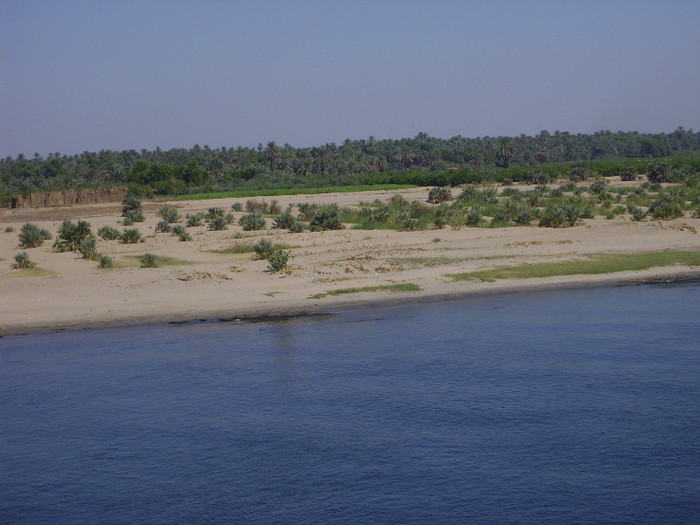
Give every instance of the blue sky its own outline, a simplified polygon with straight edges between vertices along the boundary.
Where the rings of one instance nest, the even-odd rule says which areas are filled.
[[[602,129],[668,133],[679,126],[700,129],[700,1],[623,0],[421,1],[234,1],[120,0],[66,1],[0,0],[0,157],[90,151],[208,146],[252,146],[269,141],[303,147],[360,138],[405,138],[424,132],[437,137],[536,134],[542,129],[589,133]]]

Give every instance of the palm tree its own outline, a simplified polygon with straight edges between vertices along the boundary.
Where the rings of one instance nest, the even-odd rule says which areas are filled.
[[[512,138],[506,137],[500,137],[498,141],[496,152],[496,156],[499,160],[501,164],[504,168],[507,168],[513,155],[513,142]]]
[[[269,141],[265,149],[264,154],[266,158],[270,163],[270,169],[271,173],[274,173],[274,165],[278,158],[279,153],[278,148],[274,141]]]

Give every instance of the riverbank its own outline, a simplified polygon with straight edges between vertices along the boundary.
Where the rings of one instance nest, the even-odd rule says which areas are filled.
[[[507,266],[583,260],[599,254],[636,254],[667,251],[700,251],[700,219],[685,217],[668,221],[635,222],[625,217],[587,219],[570,228],[513,227],[444,229],[413,231],[343,229],[335,231],[294,233],[269,228],[255,232],[244,232],[236,221],[243,212],[235,212],[236,220],[224,231],[210,231],[204,226],[186,228],[193,239],[181,243],[175,235],[155,232],[160,218],[154,214],[164,204],[178,209],[182,216],[218,206],[228,210],[242,199],[220,199],[208,201],[144,202],[145,221],[134,225],[144,236],[144,243],[128,244],[98,239],[98,251],[113,258],[116,267],[108,271],[72,252],[54,253],[50,241],[37,248],[18,250],[18,232],[23,224],[29,221],[55,234],[63,220],[87,220],[94,231],[103,226],[120,227],[120,206],[106,205],[4,211],[0,223],[0,335],[216,319],[237,319],[316,314],[383,304],[442,300],[473,295],[617,284],[700,276],[698,266],[669,266],[604,274],[510,279],[457,281],[449,276]],[[407,200],[426,201],[428,188],[417,188],[398,191],[377,191],[349,194],[274,196],[282,210],[291,204],[331,204],[354,206],[361,202],[388,201],[398,192]],[[257,260],[248,248],[262,239],[284,246],[292,255],[288,273],[270,273],[265,260]],[[39,270],[15,270],[11,266],[18,251],[26,251]],[[167,263],[157,268],[139,268],[138,258],[145,253],[153,253]]]

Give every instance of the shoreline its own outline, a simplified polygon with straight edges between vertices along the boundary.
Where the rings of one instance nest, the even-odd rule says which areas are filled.
[[[95,315],[95,319],[76,322],[66,322],[59,325],[39,321],[1,327],[0,338],[29,336],[39,334],[142,327],[161,325],[186,325],[210,323],[263,323],[328,317],[355,310],[365,309],[369,310],[402,305],[416,305],[467,300],[471,298],[496,297],[528,294],[561,293],[584,289],[664,284],[676,284],[700,281],[700,270],[687,268],[658,268],[635,272],[622,272],[589,276],[568,276],[575,279],[548,278],[501,281],[498,286],[458,292],[434,294],[423,294],[419,292],[410,292],[398,294],[384,294],[378,297],[332,299],[323,305],[318,304],[291,309],[287,306],[262,310],[237,310],[233,316],[231,311],[220,310],[205,312],[182,311],[174,314],[156,313],[141,317],[137,321],[133,317],[105,319]],[[623,277],[617,274],[636,273],[636,276],[627,275]],[[527,282],[537,280],[537,284]]]

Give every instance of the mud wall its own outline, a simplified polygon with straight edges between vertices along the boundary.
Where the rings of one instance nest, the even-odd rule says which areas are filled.
[[[123,201],[126,195],[126,187],[112,187],[114,188],[81,189],[65,190],[33,193],[21,196],[13,196],[11,206],[13,208],[69,206],[83,204],[93,204],[115,202],[119,202]]]

